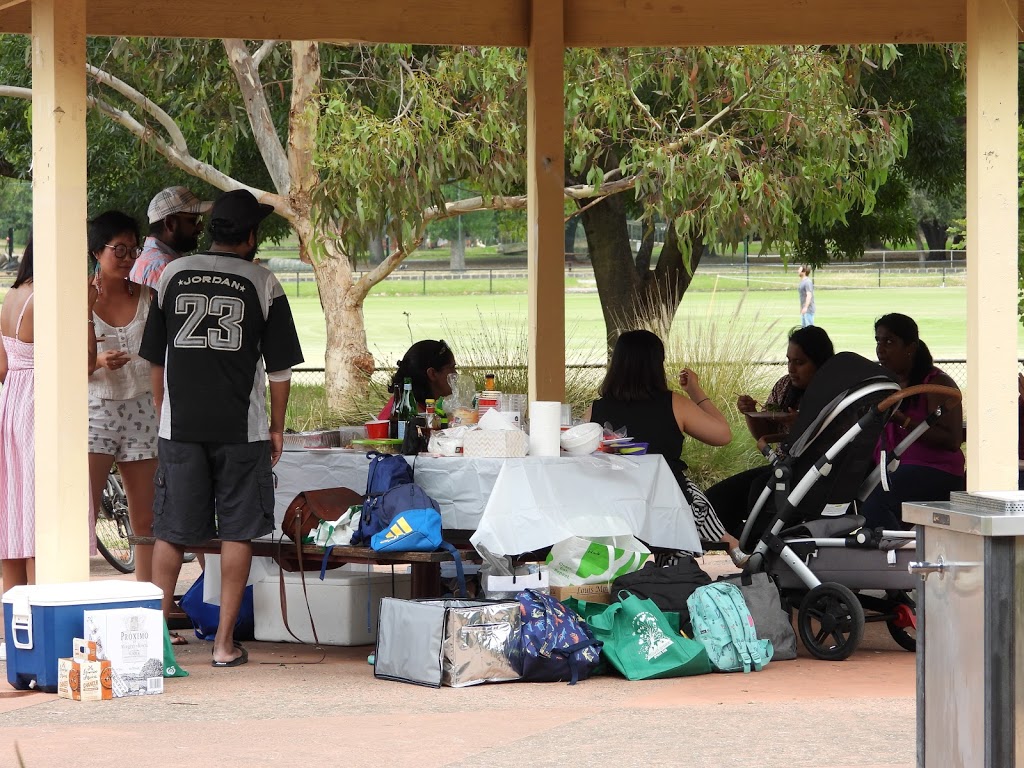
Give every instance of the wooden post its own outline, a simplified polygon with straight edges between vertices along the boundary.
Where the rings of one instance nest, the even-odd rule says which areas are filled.
[[[531,400],[563,401],[565,388],[564,191],[564,16],[563,0],[531,0],[530,36],[528,51],[528,91],[527,124],[528,146],[528,201],[527,212],[529,284],[529,395]]]
[[[86,96],[85,67],[86,25],[86,0],[36,0],[32,1],[34,303],[35,320],[36,574],[37,583],[84,581],[89,579],[88,542],[89,520],[87,437],[87,379]]]
[[[968,395],[964,410],[968,427],[967,474],[970,491],[1017,489],[1017,359],[1018,150],[1017,131],[1018,5],[997,0],[967,0],[967,169]]]

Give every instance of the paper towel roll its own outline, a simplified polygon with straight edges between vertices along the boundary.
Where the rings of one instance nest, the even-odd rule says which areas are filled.
[[[550,401],[532,401],[529,406],[530,426],[529,454],[535,456],[560,456],[560,449],[561,403]]]

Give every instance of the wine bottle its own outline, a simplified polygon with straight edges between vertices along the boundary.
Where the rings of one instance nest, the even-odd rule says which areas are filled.
[[[389,439],[399,439],[399,412],[401,405],[401,400],[403,391],[401,384],[395,384],[393,388],[391,410],[389,416]]]
[[[408,422],[414,419],[417,413],[412,403],[412,387],[411,378],[406,377],[404,381],[404,385],[397,415],[398,419],[398,433],[396,437],[404,440]]]

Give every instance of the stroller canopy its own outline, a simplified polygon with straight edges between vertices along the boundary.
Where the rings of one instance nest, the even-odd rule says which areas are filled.
[[[840,433],[845,432],[864,412],[866,406],[876,404],[899,388],[893,376],[878,363],[851,352],[839,352],[827,361],[817,372],[801,401],[799,412],[786,441],[787,453],[792,456],[800,456],[818,436],[822,424],[831,417],[837,416],[835,411],[845,399],[859,390],[866,389],[863,403],[859,402],[850,418],[840,419],[844,424]],[[892,385],[876,391],[871,385],[878,383]]]

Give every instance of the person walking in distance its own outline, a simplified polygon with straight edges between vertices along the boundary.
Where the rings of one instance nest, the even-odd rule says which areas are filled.
[[[801,327],[805,327],[814,325],[815,315],[815,304],[813,284],[810,277],[810,269],[806,266],[800,266],[798,273],[799,277],[798,290],[800,303],[801,323]]]
[[[202,201],[185,187],[177,186],[161,190],[152,200],[148,208],[149,232],[145,240],[141,254],[131,267],[130,278],[132,282],[156,288],[163,271],[172,260],[196,250],[203,227],[202,216],[210,211],[212,201]]]
[[[292,367],[304,361],[291,312],[279,280],[267,269],[254,264],[259,223],[274,210],[243,189],[223,194],[212,207],[210,227],[212,242],[209,251],[174,260],[162,272],[139,354],[150,362],[154,396],[161,414],[154,505],[154,581],[163,591],[164,616],[170,612],[184,550],[215,537],[221,540],[220,622],[213,647],[213,667],[237,666],[248,661],[247,651],[232,640],[253,554],[250,540],[271,533],[274,527],[274,495],[272,467],[280,457]],[[266,379],[270,380],[270,425],[266,415]]]

